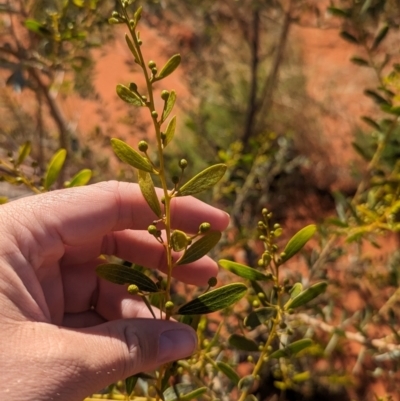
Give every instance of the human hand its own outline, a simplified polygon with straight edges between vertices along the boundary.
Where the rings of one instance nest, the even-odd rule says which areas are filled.
[[[197,336],[190,327],[176,322],[153,319],[141,300],[129,295],[125,288],[97,278],[95,268],[100,262],[100,254],[113,255],[152,268],[165,269],[164,249],[145,230],[154,217],[143,198],[137,185],[128,183],[106,182],[89,186],[58,191],[21,199],[0,207],[0,369],[2,380],[0,399],[17,401],[78,400],[114,382],[139,372],[152,370],[164,363],[188,356],[195,350]],[[229,219],[226,214],[193,198],[176,198],[172,204],[172,222],[174,227],[189,232],[197,232],[199,224],[207,220],[215,230],[226,229]],[[209,278],[217,275],[217,264],[207,257],[186,266],[177,266],[174,270],[175,277],[189,284],[205,285]],[[175,208],[179,208],[179,213],[174,213]]]

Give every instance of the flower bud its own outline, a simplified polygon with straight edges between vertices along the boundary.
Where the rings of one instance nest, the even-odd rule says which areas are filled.
[[[199,226],[199,229],[200,233],[204,233],[210,230],[211,226],[210,223],[205,222],[203,223]]]
[[[217,279],[216,277],[212,277],[208,280],[208,284],[210,287],[214,287],[217,283]]]
[[[148,228],[148,232],[152,235],[156,235],[158,231],[157,227],[154,225],[149,225]]]
[[[128,292],[132,295],[137,295],[139,292],[140,291],[138,286],[133,284],[132,284],[128,286]]]
[[[148,149],[148,143],[145,141],[143,140],[139,142],[138,147],[141,152],[146,152]]]
[[[164,101],[168,100],[170,94],[169,91],[165,90],[164,89],[161,93],[161,97]]]
[[[181,159],[179,162],[179,166],[181,169],[185,169],[187,167],[188,163],[186,159]]]
[[[148,67],[151,69],[152,69],[156,67],[156,63],[152,60],[151,59],[148,63]]]

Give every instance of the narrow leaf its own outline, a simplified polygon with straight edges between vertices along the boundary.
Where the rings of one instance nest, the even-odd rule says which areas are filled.
[[[341,31],[343,32],[340,32],[340,36],[345,40],[351,43],[355,44],[359,44],[359,42],[357,38],[349,33],[345,31]]]
[[[174,116],[169,122],[166,129],[165,134],[165,138],[163,144],[165,148],[172,140],[174,136],[176,128],[176,116]]]
[[[375,38],[372,46],[371,50],[375,50],[379,45],[385,38],[387,35],[389,30],[389,26],[387,25],[385,25],[379,32]]]
[[[295,283],[292,288],[291,288],[289,292],[290,294],[290,299],[293,299],[302,292],[303,288],[303,286],[302,284],[298,282],[299,283]]]
[[[284,250],[284,254],[283,261],[287,261],[302,249],[307,242],[309,241],[316,231],[316,225],[310,225],[305,227],[296,233],[289,241]]]
[[[100,265],[96,268],[96,272],[98,276],[111,282],[117,284],[121,285],[126,284],[136,284],[141,291],[152,292],[158,292],[158,288],[154,282],[147,276],[141,272],[131,267],[117,264],[113,264],[104,264]]]
[[[147,203],[156,216],[160,218],[162,217],[162,213],[160,205],[155,189],[153,181],[151,175],[147,172],[140,170],[138,172],[138,180],[139,186],[144,197]]]
[[[223,259],[218,262],[220,266],[238,276],[249,280],[262,281],[268,281],[272,279],[261,272],[255,269],[238,263]]]
[[[180,383],[166,389],[163,393],[164,399],[166,401],[188,401],[196,399],[206,392],[207,392],[207,387],[201,387],[193,390],[194,386],[192,384],[184,383]]]
[[[52,158],[49,163],[45,177],[44,184],[44,189],[47,190],[55,183],[60,173],[65,161],[67,153],[65,149],[60,149]]]
[[[380,126],[374,120],[367,116],[362,116],[361,118],[365,123],[369,125],[373,128],[379,131],[380,131]]]
[[[383,97],[376,92],[368,89],[364,91],[364,94],[369,97],[376,103],[379,105],[385,105],[390,106],[390,103]]]
[[[128,35],[126,33],[125,35],[125,39],[128,46],[134,58],[136,63],[140,65],[140,60],[137,52],[132,41]]]
[[[133,91],[132,91],[127,87],[123,85],[119,84],[118,84],[116,88],[116,91],[119,97],[126,102],[130,104],[132,104],[136,106],[144,106],[145,104],[139,95]]]
[[[350,16],[349,12],[346,10],[341,9],[334,7],[328,7],[328,12],[334,16],[340,17],[343,18],[349,18]]]
[[[26,158],[30,154],[31,150],[31,143],[32,142],[28,141],[21,145],[19,149],[17,162],[16,165],[19,166]]]
[[[217,231],[209,231],[202,237],[191,245],[177,262],[176,265],[181,265],[193,262],[199,259],[207,254],[219,241],[221,237],[221,232]]]
[[[263,307],[252,311],[244,320],[244,326],[249,329],[252,330],[257,327],[268,322],[271,318],[275,318],[277,313],[276,309],[272,307]]]
[[[134,375],[125,379],[125,384],[126,394],[127,392],[128,396],[131,396],[134,390],[134,388],[139,378],[139,376],[138,375]]]
[[[304,305],[326,291],[328,283],[324,281],[322,281],[311,286],[305,290],[292,299],[285,305],[285,309],[293,309]]]
[[[182,231],[178,230],[174,230],[174,231],[171,236],[171,245],[173,250],[179,252],[177,251],[181,251],[187,247],[189,242],[186,234]]]
[[[178,314],[185,315],[191,315],[206,314],[224,309],[238,302],[247,292],[247,287],[241,283],[232,283],[203,294],[184,305],[179,308]]]
[[[217,368],[226,376],[232,381],[234,385],[237,385],[240,379],[240,377],[234,369],[224,362],[218,361],[216,363]]]
[[[82,169],[74,176],[66,186],[67,187],[72,187],[83,186],[87,184],[91,178],[92,176],[92,171],[89,169]]]
[[[226,171],[227,167],[225,164],[217,164],[207,168],[195,176],[181,187],[178,191],[177,196],[183,196],[192,195],[203,191],[212,187],[222,178]]]
[[[164,78],[171,74],[179,65],[181,61],[181,57],[180,54],[176,54],[170,58],[164,66],[159,73],[156,78],[156,80],[159,80]]]
[[[228,341],[231,346],[237,349],[244,351],[253,352],[257,352],[258,350],[258,346],[256,342],[241,335],[237,334],[234,334],[230,336]]]
[[[169,95],[167,100],[164,105],[164,108],[161,121],[163,122],[167,119],[171,112],[175,104],[176,100],[176,92],[172,90]]]
[[[356,56],[355,56],[351,58],[350,61],[357,65],[362,66],[368,67],[370,66],[368,61],[360,57]]]
[[[111,138],[111,144],[113,149],[117,156],[124,162],[140,170],[148,172],[154,172],[153,168],[149,161],[128,145],[124,142],[115,138]]]
[[[27,29],[38,34],[45,36],[50,36],[51,34],[51,32],[47,27],[35,20],[29,19],[28,19],[24,21],[24,24]]]
[[[269,357],[275,359],[283,357],[290,357],[295,355],[301,351],[309,347],[314,343],[311,339],[306,338],[294,342],[290,344],[286,347],[282,349],[280,349],[272,353]]]

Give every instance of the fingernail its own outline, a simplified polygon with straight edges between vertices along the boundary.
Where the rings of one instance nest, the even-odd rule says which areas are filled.
[[[158,351],[158,355],[157,362],[161,364],[186,357],[193,353],[195,349],[197,343],[197,339],[194,334],[187,330],[169,330],[163,332],[159,338]]]

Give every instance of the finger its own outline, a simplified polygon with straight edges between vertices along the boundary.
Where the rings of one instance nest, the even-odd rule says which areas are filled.
[[[125,260],[153,269],[158,269],[164,272],[167,271],[165,248],[160,244],[146,231],[137,231],[126,230],[118,232],[112,233],[104,237],[102,243],[95,241],[91,244],[67,249],[62,261],[62,265],[82,264],[95,259],[99,254],[113,255]],[[216,276],[218,271],[218,265],[207,256],[197,261],[188,265],[180,266],[176,266],[173,271],[173,276],[178,279],[190,284],[197,285],[206,285],[210,277]],[[174,259],[177,260],[179,255],[174,253]]]
[[[94,327],[82,329],[68,329],[42,323],[27,323],[17,335],[31,339],[29,343],[25,343],[14,351],[12,361],[5,360],[5,381],[10,399],[29,399],[31,394],[40,394],[42,399],[50,399],[56,394],[58,400],[62,401],[83,399],[87,396],[117,381],[140,372],[154,370],[162,364],[187,357],[194,351],[197,343],[196,334],[189,326],[174,322],[151,319],[129,319],[109,322]],[[6,373],[15,370],[24,371],[29,376],[29,372],[33,374],[39,365],[42,375],[39,381],[28,381],[29,385],[23,386],[16,380],[10,380]],[[27,365],[27,360],[31,362]]]
[[[34,265],[46,258],[57,260],[64,252],[64,245],[75,246],[90,242],[111,232],[127,229],[144,229],[156,218],[148,206],[136,184],[116,182],[104,182],[84,187],[72,188],[39,195],[12,202],[3,206],[1,210],[4,221],[7,225],[8,232],[14,234],[14,238],[24,254]],[[193,198],[187,197],[173,200],[173,221],[179,229],[190,232],[196,232],[199,224],[205,221],[209,222],[216,230],[223,230],[227,226],[229,218],[225,213]],[[23,239],[20,233],[24,232]]]
[[[123,318],[142,317],[146,317],[150,316],[147,309],[142,302],[136,303],[132,303],[132,296],[127,293],[126,285],[117,285],[97,277],[95,270],[101,261],[92,261],[85,264],[65,266],[61,269],[63,283],[64,305],[65,312],[70,313],[78,313],[88,311],[94,305],[98,313],[107,320],[111,320]],[[180,281],[188,279],[188,274],[191,278],[191,281],[195,281],[206,284],[210,277],[215,277],[217,273],[217,266],[210,258],[204,258],[189,265],[176,266],[173,271],[173,275]],[[209,276],[204,276],[204,270],[208,271]],[[209,262],[210,268],[203,269]]]

